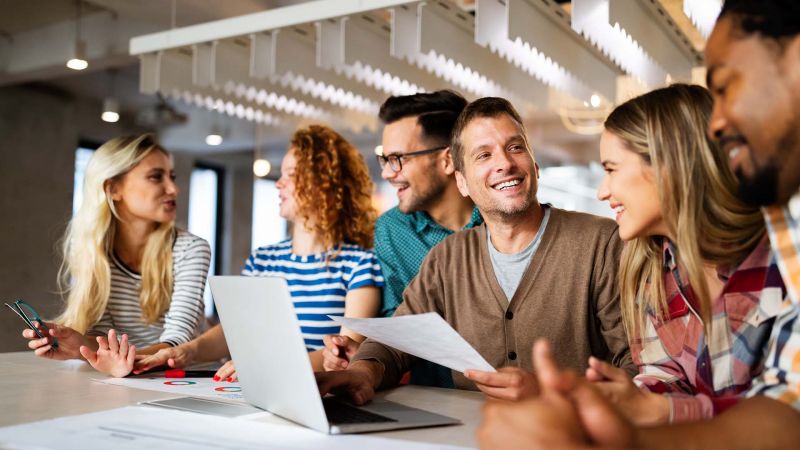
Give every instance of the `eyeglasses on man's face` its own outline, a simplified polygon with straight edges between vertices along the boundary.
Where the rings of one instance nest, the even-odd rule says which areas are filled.
[[[381,147],[381,151],[376,151],[376,157],[382,170],[386,166],[387,162],[394,172],[400,172],[402,169],[403,160],[413,157],[440,151],[447,149],[450,146],[441,146],[439,147],[432,148],[406,153],[396,153],[384,154]]]

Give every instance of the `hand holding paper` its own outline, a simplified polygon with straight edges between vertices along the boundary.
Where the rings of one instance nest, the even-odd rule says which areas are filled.
[[[385,318],[373,318],[367,319],[359,318],[331,317],[331,319],[353,331],[401,351],[463,373],[468,369],[475,369],[488,372],[495,372],[494,368],[444,320],[436,312]]]

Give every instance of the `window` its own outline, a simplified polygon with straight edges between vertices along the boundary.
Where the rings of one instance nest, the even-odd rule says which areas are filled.
[[[83,198],[83,183],[85,175],[85,171],[89,160],[95,151],[89,148],[79,147],[76,151],[75,161],[74,182],[72,215],[74,216],[80,208]]]
[[[191,174],[190,183],[188,231],[204,239],[209,243],[211,250],[211,262],[209,270],[210,275],[218,274],[219,251],[218,246],[220,234],[222,230],[220,209],[222,189],[221,190],[222,169],[204,165],[196,165]],[[210,289],[206,286],[204,297],[206,316],[210,317],[214,315],[214,308]]]
[[[287,238],[287,221],[279,216],[280,206],[280,202],[275,180],[261,179],[257,178],[254,182],[253,203],[252,237],[251,242],[252,247],[255,248],[279,242]]]

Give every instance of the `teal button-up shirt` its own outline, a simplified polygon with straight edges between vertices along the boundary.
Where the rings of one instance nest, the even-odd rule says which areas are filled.
[[[454,232],[438,224],[425,212],[421,211],[405,214],[396,207],[389,210],[379,217],[376,224],[374,250],[381,266],[385,282],[380,316],[384,317],[391,316],[403,300],[402,294],[406,287],[417,274],[424,259],[432,248]],[[483,220],[476,206],[473,210],[470,220],[463,229],[468,229],[481,224]]]

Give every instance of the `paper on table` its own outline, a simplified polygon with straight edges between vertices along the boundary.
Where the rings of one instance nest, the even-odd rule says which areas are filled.
[[[210,378],[192,378],[170,379],[162,377],[140,377],[126,378],[98,378],[93,380],[102,383],[139,389],[165,392],[182,396],[206,397],[230,400],[245,403],[239,383],[215,382]]]
[[[139,406],[122,408],[106,411],[0,428],[0,448],[6,449],[35,448],[82,449],[90,450],[111,448],[118,450],[150,448],[162,450],[185,449],[199,450],[227,448],[246,449],[319,449],[344,450],[353,448],[391,450],[409,449],[414,450],[455,449],[460,447],[419,443],[366,436],[332,436],[290,424],[261,423],[242,419],[233,419],[165,409]]]
[[[331,319],[353,331],[401,351],[463,373],[466,369],[474,369],[491,372],[495,372],[494,368],[444,320],[435,312],[386,318],[351,318],[330,316]]]

